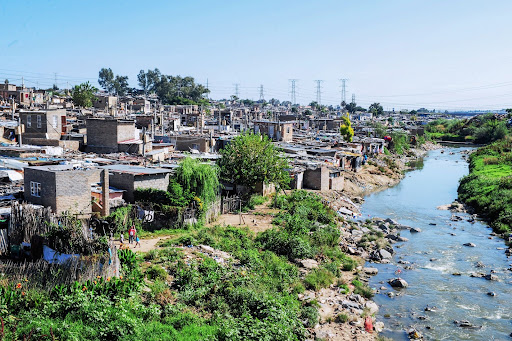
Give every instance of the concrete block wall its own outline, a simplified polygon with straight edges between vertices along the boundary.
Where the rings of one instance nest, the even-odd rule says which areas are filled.
[[[55,173],[51,172],[45,171],[29,168],[24,168],[24,197],[27,202],[47,207],[51,207],[55,211],[56,209],[56,188]],[[40,197],[32,196],[31,193],[31,189],[30,182],[37,182],[41,184]]]
[[[330,186],[329,183],[329,171],[326,166],[322,166],[315,169],[307,169],[304,173],[303,184],[303,188],[324,191],[328,191]]]
[[[117,142],[121,142],[129,140],[132,140],[136,138],[135,133],[136,129],[135,126],[135,122],[131,121],[116,121],[117,123]]]
[[[99,170],[70,170],[68,171],[59,171],[55,172],[56,190],[56,207],[54,211],[58,214],[60,214],[65,211],[68,211],[72,213],[79,213],[88,214],[92,212],[91,199],[91,192],[90,179],[99,176]]]
[[[117,128],[117,120],[88,119],[87,119],[86,123],[87,129],[87,149],[95,152],[106,153],[117,152],[118,145]]]
[[[339,190],[339,191],[343,190],[344,186],[344,176],[340,176],[338,177],[331,177],[329,181],[330,181],[330,189],[333,190]]]

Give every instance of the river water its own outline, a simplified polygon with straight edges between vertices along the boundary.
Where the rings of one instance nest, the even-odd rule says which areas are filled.
[[[378,289],[383,286],[388,287],[373,298],[380,308],[377,319],[385,322],[387,330],[382,334],[395,340],[406,340],[405,329],[413,326],[428,340],[512,340],[509,335],[512,331],[512,271],[508,271],[512,259],[507,259],[504,253],[505,241],[496,237],[489,239],[491,231],[483,222],[451,221],[452,212],[435,209],[438,206],[451,203],[457,196],[458,180],[468,173],[468,165],[462,157],[461,151],[466,148],[446,148],[444,154],[439,150],[431,151],[424,160],[422,168],[407,173],[405,178],[396,186],[366,197],[361,210],[363,217],[389,217],[405,225],[421,228],[421,233],[400,232],[409,242],[394,244],[395,254],[390,264],[366,264],[379,268],[379,273],[370,279],[370,287]],[[386,282],[395,276],[396,269],[402,269],[400,276],[409,283],[409,287],[400,291],[391,288]],[[491,269],[497,271],[498,281],[468,277],[471,272],[490,273]],[[483,326],[479,329],[468,329],[456,326],[453,320],[466,320],[476,326]],[[405,270],[399,260],[408,261],[413,266],[413,270]],[[437,307],[435,312],[425,311],[427,305]],[[391,298],[386,295],[391,291],[402,295]],[[482,262],[486,267],[477,269],[475,262]],[[462,246],[468,242],[475,243],[476,247]],[[496,296],[489,296],[487,292],[494,292]],[[462,276],[453,276],[458,271]]]

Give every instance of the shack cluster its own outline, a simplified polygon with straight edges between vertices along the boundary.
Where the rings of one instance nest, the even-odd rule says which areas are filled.
[[[115,207],[134,202],[134,190],[138,188],[152,188],[166,190],[171,176],[180,160],[188,156],[213,163],[221,157],[219,153],[237,135],[248,131],[268,136],[290,160],[291,188],[323,191],[344,189],[344,172],[358,172],[366,155],[383,153],[387,143],[386,139],[374,138],[374,130],[368,122],[378,120],[389,126],[391,117],[402,124],[394,127],[414,135],[422,135],[425,122],[440,115],[432,115],[411,119],[410,115],[390,112],[378,118],[367,112],[358,112],[350,116],[355,133],[353,141],[346,143],[338,132],[344,113],[340,108],[326,111],[318,111],[309,106],[255,103],[245,107],[241,101],[211,101],[209,108],[196,105],[162,105],[155,96],[117,97],[98,92],[92,109],[76,109],[69,96],[6,83],[0,85],[0,201],[6,215],[15,200],[51,208],[56,215],[65,212],[85,217],[98,213],[105,217]],[[261,192],[266,192],[272,188],[262,183]],[[236,191],[236,184],[230,184],[224,189]]]

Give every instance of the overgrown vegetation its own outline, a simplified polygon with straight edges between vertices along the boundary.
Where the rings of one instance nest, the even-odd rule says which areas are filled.
[[[462,178],[458,190],[460,200],[473,207],[478,213],[487,218],[490,224],[496,232],[503,233],[511,231],[512,223],[512,137],[506,137],[506,138],[479,149],[470,156],[470,174]]]
[[[467,142],[474,142],[480,144],[487,144],[501,139],[510,134],[507,124],[508,117],[503,115],[486,114],[467,119],[440,119],[430,122],[426,127],[427,134],[430,138],[448,141]]]
[[[305,191],[294,191],[289,195],[278,195],[273,203],[283,211],[276,218],[276,228],[256,235],[248,229],[229,226],[204,227],[199,225],[187,230],[181,230],[157,249],[151,251],[142,256],[137,256],[130,250],[118,251],[123,270],[119,278],[101,278],[83,283],[56,287],[50,295],[35,291],[24,291],[24,284],[6,283],[0,287],[0,311],[5,322],[4,339],[80,340],[304,340],[309,336],[307,328],[315,326],[319,318],[316,301],[300,301],[297,296],[308,288],[316,290],[330,285],[342,276],[341,271],[354,269],[356,262],[341,252],[338,246],[339,231],[336,225],[336,215],[323,204],[319,196]],[[319,267],[302,278],[294,259],[312,257],[319,263]],[[187,247],[179,249],[177,245],[196,245],[203,244],[230,254],[229,258],[210,257],[197,248]],[[343,282],[339,287],[348,293],[349,287]],[[282,250],[274,241],[274,237],[285,246]],[[254,197],[254,203],[262,202],[264,198]],[[345,317],[339,316],[340,322],[346,321]]]

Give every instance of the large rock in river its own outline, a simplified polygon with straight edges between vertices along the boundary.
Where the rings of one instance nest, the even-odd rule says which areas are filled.
[[[403,279],[399,278],[395,278],[388,281],[388,282],[392,287],[397,288],[404,288],[408,287],[408,283]]]
[[[390,259],[392,258],[392,254],[386,250],[384,249],[380,249],[379,252],[381,259]]]

